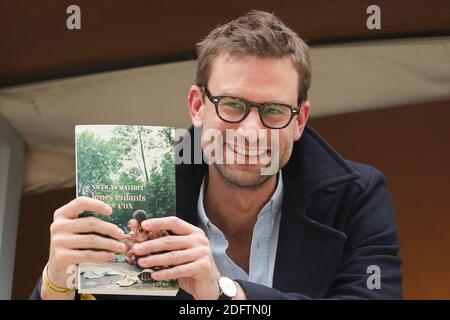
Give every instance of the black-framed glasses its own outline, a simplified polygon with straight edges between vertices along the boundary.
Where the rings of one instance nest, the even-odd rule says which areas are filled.
[[[295,108],[289,105],[285,104],[266,102],[268,103],[255,103],[240,98],[229,96],[212,96],[206,86],[202,86],[203,90],[210,101],[214,104],[217,115],[223,121],[231,123],[238,123],[244,120],[248,115],[252,107],[257,108],[259,113],[260,119],[264,126],[273,129],[282,129],[288,126],[291,121],[292,121],[293,117],[299,114],[300,108]]]

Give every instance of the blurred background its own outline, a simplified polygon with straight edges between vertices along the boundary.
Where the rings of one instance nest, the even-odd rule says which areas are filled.
[[[343,157],[373,165],[384,172],[396,207],[403,262],[405,299],[450,299],[450,4],[448,0],[421,1],[355,0],[340,1],[308,0],[286,1],[250,0],[216,3],[204,0],[192,2],[157,2],[141,0],[128,1],[2,0],[0,4],[0,298],[27,299],[48,258],[49,230],[54,211],[75,197],[74,125],[79,124],[134,124],[190,127],[186,99],[189,87],[194,81],[196,67],[195,44],[216,26],[244,14],[251,8],[275,13],[311,46],[313,66],[310,100],[312,105],[312,125]],[[66,26],[67,6],[77,4],[81,10],[81,30],[69,30]],[[381,10],[381,29],[367,29],[367,6],[377,4]]]

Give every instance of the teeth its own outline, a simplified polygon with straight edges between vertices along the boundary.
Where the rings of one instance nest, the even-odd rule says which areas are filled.
[[[246,149],[245,147],[237,146],[237,145],[232,148],[229,144],[229,148],[232,150],[233,150],[238,154],[245,156],[260,156],[266,153],[266,149],[262,148],[258,149]]]

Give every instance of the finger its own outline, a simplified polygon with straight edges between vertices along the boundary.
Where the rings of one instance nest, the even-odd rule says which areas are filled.
[[[52,239],[54,247],[56,246],[73,249],[97,249],[121,253],[125,252],[125,244],[115,240],[92,234],[87,235],[77,235],[57,236]]]
[[[110,261],[117,255],[113,252],[107,251],[82,250],[65,249],[67,250],[59,250],[55,259],[58,261],[63,261],[65,265],[77,264],[85,262],[105,262]]]
[[[195,246],[200,242],[195,240],[197,239],[191,235],[189,236],[172,236],[168,235],[170,236],[166,236],[152,240],[147,241],[133,246],[133,251],[140,255],[146,255],[157,252],[164,251],[170,251],[190,248]]]
[[[112,211],[111,207],[105,203],[99,200],[86,197],[78,197],[55,211],[54,215],[54,219],[60,218],[62,217],[72,219],[78,218],[80,214],[86,211],[90,211],[104,215],[111,215]]]
[[[151,273],[151,277],[155,280],[160,281],[166,281],[170,280],[191,277],[196,277],[199,273],[200,265],[205,263],[198,260],[193,262],[185,264],[179,265],[166,269],[164,269]]]
[[[204,234],[201,229],[179,218],[174,216],[169,216],[171,217],[155,218],[146,220],[141,224],[143,229],[149,231],[169,230],[178,235],[187,235],[193,233],[200,233]]]
[[[190,262],[194,261],[202,257],[202,252],[197,248],[193,249],[181,250],[176,250],[164,253],[152,255],[142,258],[138,259],[138,263],[142,268],[147,268],[155,266],[169,266],[169,265],[173,266]]]
[[[125,236],[123,230],[113,223],[107,222],[95,217],[88,217],[84,218],[66,220],[68,219],[54,221],[51,226],[51,233],[53,234],[61,232],[66,233],[99,233],[103,235],[108,236],[118,240],[122,240]]]

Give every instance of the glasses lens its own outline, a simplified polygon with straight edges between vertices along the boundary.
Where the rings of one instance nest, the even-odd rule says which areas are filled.
[[[229,97],[224,97],[219,101],[218,106],[218,112],[221,118],[227,121],[231,121],[233,122],[242,120],[245,115],[246,111],[246,107],[245,103],[239,100]]]
[[[282,127],[288,124],[291,118],[291,108],[283,105],[273,104],[265,105],[265,106],[261,113],[264,124],[269,127],[278,128]]]

